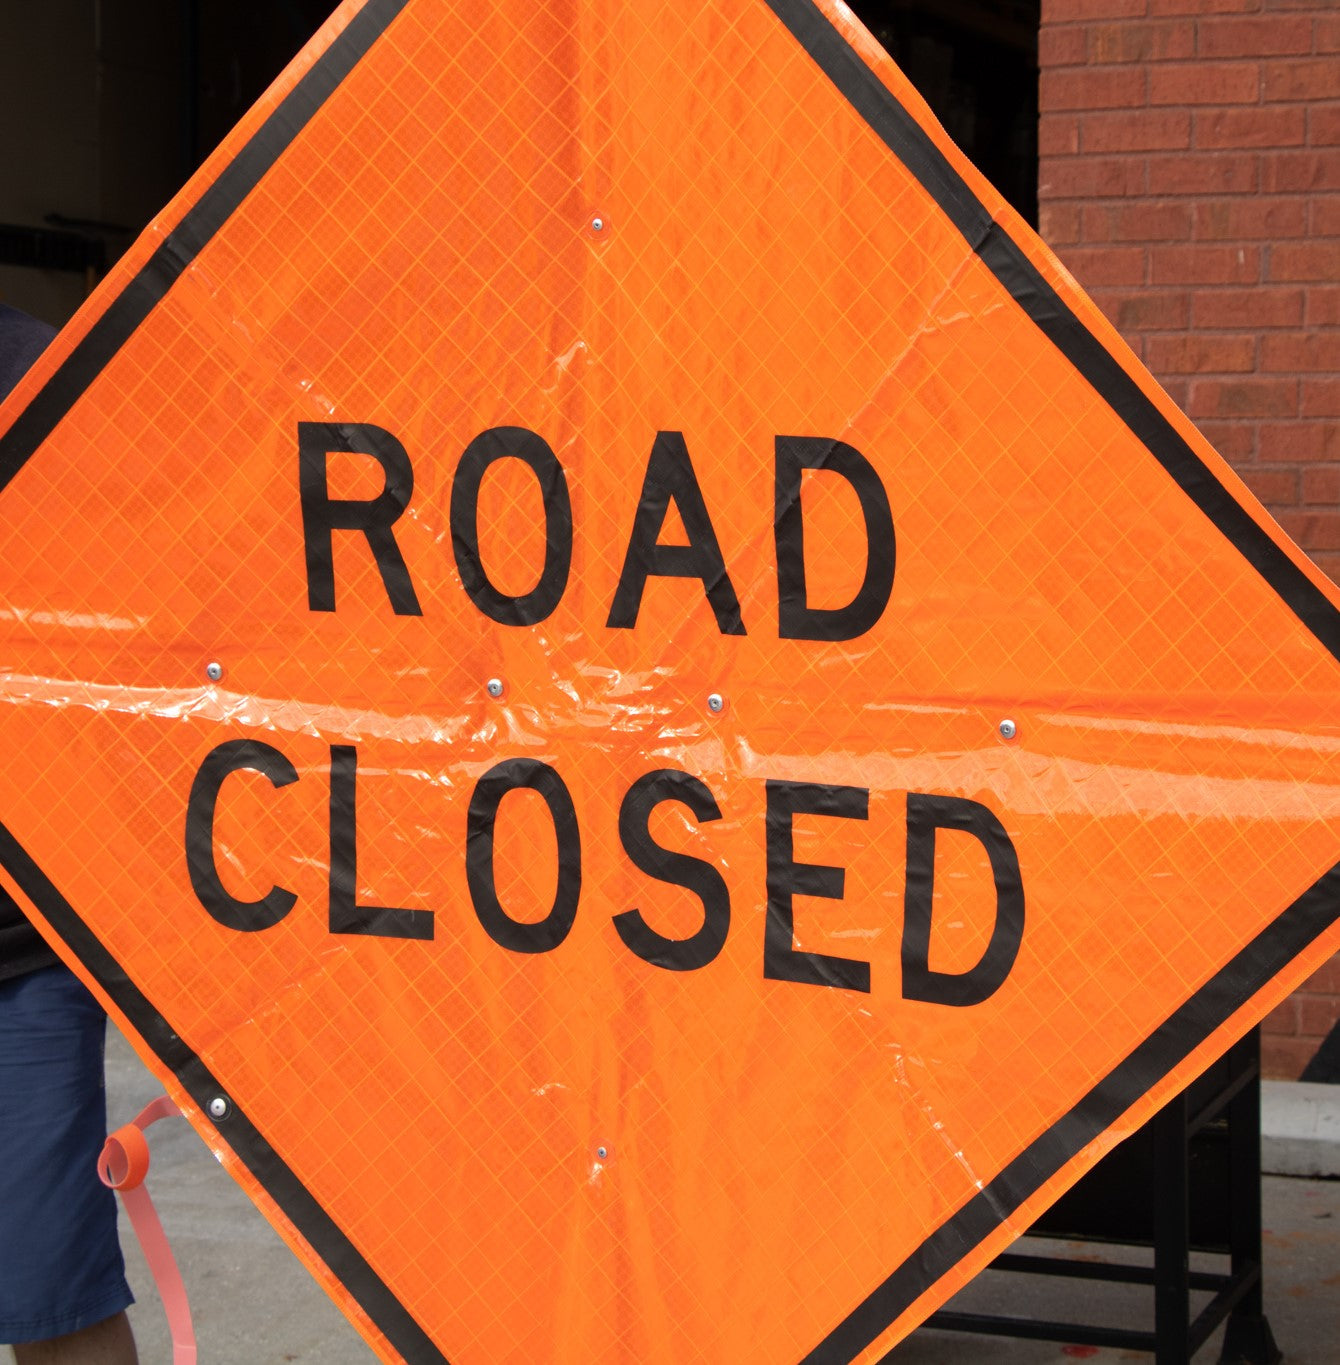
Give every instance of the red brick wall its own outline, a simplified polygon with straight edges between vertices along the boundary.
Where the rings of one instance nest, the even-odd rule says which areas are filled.
[[[1262,1026],[1262,1064],[1265,1075],[1278,1078],[1296,1079],[1315,1053],[1320,1043],[1334,1025],[1340,1008],[1340,956],[1336,956],[1312,977],[1301,990],[1287,1000],[1267,1017]]]
[[[1039,188],[1041,232],[1171,394],[1293,537],[1330,574],[1340,581],[1340,3],[1336,0],[1041,0]],[[1337,958],[1266,1022],[1265,1051],[1268,1074],[1297,1076],[1340,1013],[1340,964]]]

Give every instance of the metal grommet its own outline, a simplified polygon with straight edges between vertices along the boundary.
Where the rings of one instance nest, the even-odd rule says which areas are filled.
[[[592,217],[590,225],[592,232],[599,233],[604,230],[605,224],[603,218],[599,216]]]
[[[503,681],[499,678],[492,678],[487,681],[486,689],[489,696],[496,699],[502,696],[504,689]]]
[[[1001,736],[1007,740],[1011,740],[1015,738],[1017,734],[1017,727],[1016,722],[1012,719],[1007,718],[1001,721],[998,728]]]
[[[209,1115],[216,1120],[221,1120],[227,1117],[232,1109],[227,1097],[220,1095],[212,1098],[209,1102],[207,1107]]]
[[[707,699],[708,710],[715,714],[719,714],[724,711],[725,705],[724,697],[720,693],[712,692]]]
[[[213,682],[217,682],[222,679],[224,672],[222,664],[216,661],[211,661],[206,665],[205,672],[208,679]]]

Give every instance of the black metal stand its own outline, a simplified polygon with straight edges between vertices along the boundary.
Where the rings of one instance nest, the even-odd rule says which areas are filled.
[[[1157,1365],[1187,1365],[1217,1327],[1228,1319],[1219,1365],[1279,1365],[1282,1359],[1263,1312],[1261,1275],[1259,1034],[1254,1030],[1208,1072],[1111,1153],[1031,1229],[1029,1234],[1075,1241],[1153,1247],[1153,1267],[1007,1252],[997,1258],[989,1269],[1152,1286],[1153,1329],[1116,1328],[942,1309],[926,1325],[940,1329],[1150,1351]],[[1226,1273],[1190,1270],[1192,1249],[1228,1257]],[[1191,1293],[1209,1292],[1212,1297],[1193,1319]]]

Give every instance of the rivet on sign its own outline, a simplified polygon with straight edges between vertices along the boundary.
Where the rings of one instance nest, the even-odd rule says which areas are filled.
[[[591,221],[591,227],[592,231],[598,233],[602,231],[605,225],[602,217],[596,216]]]
[[[207,677],[210,681],[217,682],[222,678],[224,670],[222,664],[216,661],[211,661],[207,665],[205,670]]]
[[[597,1147],[597,1157],[601,1160],[605,1160],[608,1155],[608,1149],[604,1146]]]
[[[708,709],[714,713],[720,713],[724,710],[725,702],[723,696],[718,693],[710,693],[707,699]]]
[[[227,1117],[230,1110],[229,1100],[222,1096],[216,1096],[209,1101],[208,1110],[211,1117],[217,1120]]]
[[[999,732],[1004,739],[1009,740],[1015,738],[1017,731],[1017,724],[1011,719],[1005,719],[1000,722],[999,727]]]
[[[490,678],[485,686],[490,697],[497,698],[502,695],[504,688],[502,680],[498,678]]]

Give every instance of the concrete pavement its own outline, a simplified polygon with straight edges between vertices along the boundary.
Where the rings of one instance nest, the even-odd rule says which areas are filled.
[[[153,1161],[149,1184],[189,1290],[201,1365],[370,1365],[376,1358],[184,1121],[157,1123],[150,1135]],[[1266,1306],[1270,1323],[1288,1365],[1340,1365],[1340,1180],[1267,1176],[1264,1185]],[[1152,1321],[1152,1291],[987,1272],[965,1290],[957,1306],[980,1311],[1031,1312],[1051,1318],[1144,1326]],[[1072,1365],[1077,1358],[1099,1365],[1153,1360],[1145,1353],[923,1331],[895,1349],[896,1365]],[[169,1365],[171,1344],[162,1310],[134,1237],[123,1217],[123,1239],[131,1282],[139,1301],[130,1312],[145,1365]],[[108,1052],[109,1119],[112,1127],[124,1123],[161,1090],[121,1037],[109,1029]],[[1312,1087],[1322,1091],[1323,1117],[1303,1117],[1307,1137],[1328,1122],[1324,1105],[1340,1087]],[[1217,1337],[1198,1353],[1195,1365],[1213,1365],[1218,1359]]]

